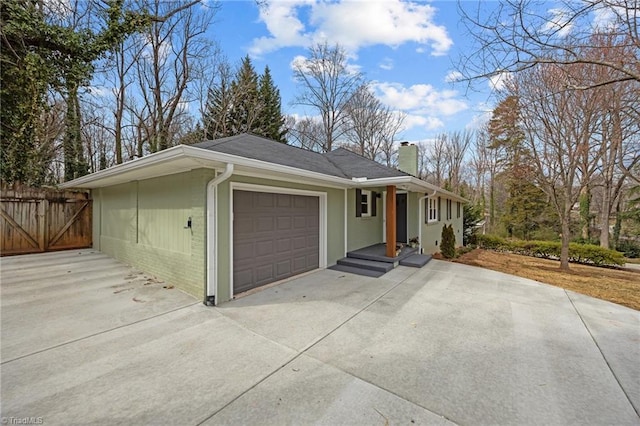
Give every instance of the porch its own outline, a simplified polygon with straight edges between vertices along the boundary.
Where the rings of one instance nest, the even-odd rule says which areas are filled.
[[[431,259],[430,255],[419,254],[418,248],[414,248],[401,244],[397,245],[396,257],[387,256],[388,245],[385,243],[379,243],[373,245],[354,250],[347,253],[346,257],[338,260],[336,265],[329,267],[329,269],[335,270],[373,277],[379,277],[393,269],[399,265],[420,268],[428,263]]]

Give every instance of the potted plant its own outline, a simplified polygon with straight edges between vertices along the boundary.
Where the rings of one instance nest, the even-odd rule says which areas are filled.
[[[411,248],[417,248],[419,245],[419,240],[417,236],[412,238],[411,238],[408,243]]]

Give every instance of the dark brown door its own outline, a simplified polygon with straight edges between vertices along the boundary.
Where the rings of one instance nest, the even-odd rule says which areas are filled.
[[[397,242],[407,243],[407,193],[402,193],[400,194],[396,194],[396,232],[397,236],[396,238]]]
[[[234,295],[260,286],[318,268],[319,264],[319,197],[235,190],[233,194],[233,263]]]

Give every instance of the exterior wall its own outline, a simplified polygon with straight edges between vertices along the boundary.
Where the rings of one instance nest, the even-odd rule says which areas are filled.
[[[355,196],[355,189],[347,189],[347,251],[351,251],[382,242],[383,230],[383,202],[382,198],[378,198],[376,202],[376,216],[366,217],[356,217]],[[382,194],[384,188],[366,188],[369,190]]]
[[[408,222],[407,226],[408,232],[408,241],[414,237],[418,237],[419,233],[418,200],[423,194],[421,193],[409,192],[407,196]]]
[[[446,219],[446,198],[441,196],[440,216],[440,220],[432,223],[426,223],[425,199],[421,204],[422,214],[422,241],[420,242],[424,253],[435,253],[440,251],[440,245],[443,226],[452,224],[456,241],[456,246],[462,246],[463,242],[463,206],[460,202],[460,216],[457,215],[457,202],[452,200],[452,218],[449,220]]]
[[[218,189],[217,221],[218,237],[218,262],[216,298],[218,303],[232,299],[230,284],[231,264],[229,245],[232,230],[230,226],[231,202],[231,182],[294,189],[327,193],[327,267],[335,264],[337,260],[345,256],[344,217],[344,190],[298,183],[285,182],[261,178],[234,175],[227,180],[219,184]]]
[[[203,298],[205,282],[206,206],[206,184],[213,176],[213,171],[201,169],[189,172],[103,188],[94,191],[94,214],[96,219],[94,246],[104,252],[144,271],[154,275],[199,298]],[[193,225],[185,229],[189,216]]]

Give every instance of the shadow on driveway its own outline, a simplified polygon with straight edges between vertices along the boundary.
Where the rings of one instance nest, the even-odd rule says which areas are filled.
[[[165,283],[147,282],[144,275],[99,253],[91,250],[2,258],[2,417],[41,417],[45,424],[95,423],[122,424],[540,424],[639,424],[640,388],[640,312],[520,278],[464,265],[433,261],[420,270],[400,267],[377,280],[324,269],[212,309]]]

